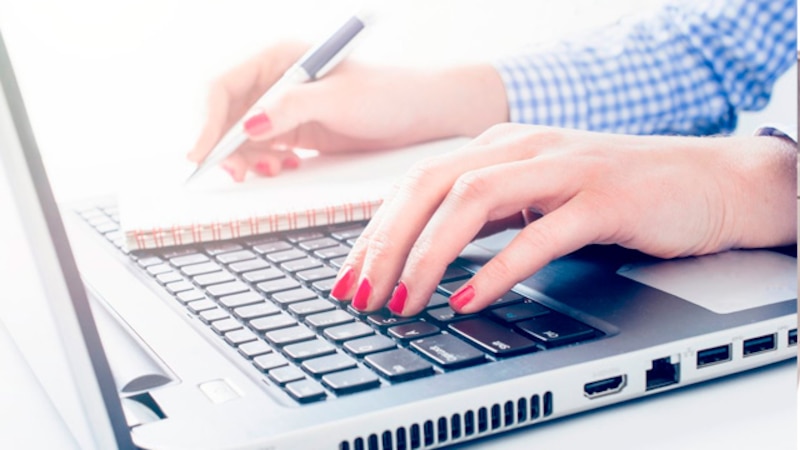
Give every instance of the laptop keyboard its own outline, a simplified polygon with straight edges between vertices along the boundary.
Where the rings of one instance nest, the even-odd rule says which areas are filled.
[[[396,317],[387,309],[363,315],[346,303],[328,297],[336,276],[349,250],[366,224],[362,223],[165,249],[130,252],[125,251],[116,207],[85,209],[78,212],[84,220],[137,264],[143,272],[157,281],[167,293],[264,376],[299,402],[318,401],[425,377],[435,376],[467,367],[598,338],[604,333],[572,317],[553,310],[515,291],[509,291],[481,313],[464,315],[456,314],[448,305],[448,297],[473,275],[456,261],[449,267],[424,312],[415,317]]]

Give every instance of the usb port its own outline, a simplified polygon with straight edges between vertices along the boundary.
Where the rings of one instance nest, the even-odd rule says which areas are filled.
[[[709,365],[730,361],[731,359],[731,344],[697,351],[697,368],[705,367]]]
[[[591,399],[603,396],[620,392],[626,386],[626,375],[621,375],[617,376],[584,384],[584,395]]]
[[[744,341],[743,346],[743,356],[745,357],[776,349],[776,334],[772,334],[749,339]]]
[[[791,346],[797,345],[797,329],[793,329],[788,331],[788,345]]]

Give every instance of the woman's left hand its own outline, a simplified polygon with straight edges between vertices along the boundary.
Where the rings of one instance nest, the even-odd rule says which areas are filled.
[[[736,247],[763,247],[788,244],[796,241],[796,147],[777,137],[701,138],[615,135],[511,124],[494,126],[461,150],[420,162],[395,187],[355,245],[343,265],[331,295],[339,299],[353,299],[353,306],[364,311],[377,310],[391,297],[389,308],[397,314],[412,315],[423,310],[447,267],[471,240],[482,232],[523,225],[520,210],[534,210],[542,216],[526,225],[516,237],[451,298],[451,307],[466,314],[482,309],[552,260],[592,243],[616,244],[664,258],[712,253]]]

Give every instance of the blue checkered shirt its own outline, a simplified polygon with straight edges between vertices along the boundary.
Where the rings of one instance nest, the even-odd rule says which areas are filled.
[[[649,18],[623,22],[582,39],[567,41],[496,62],[496,66],[505,84],[510,110],[510,121],[619,133],[705,135],[730,132],[735,129],[738,111],[760,109],[767,104],[775,80],[796,61],[796,0],[691,0],[671,4]]]

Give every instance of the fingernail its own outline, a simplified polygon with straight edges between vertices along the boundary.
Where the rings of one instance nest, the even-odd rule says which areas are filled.
[[[331,291],[331,296],[339,300],[340,300],[348,293],[352,286],[354,279],[354,273],[352,267],[347,267],[342,273],[337,280],[334,285]]]
[[[369,296],[371,292],[371,286],[368,279],[363,278],[359,285],[352,302],[353,307],[359,310],[364,310],[367,306],[367,301]]]
[[[398,283],[398,284],[393,293],[389,303],[388,308],[394,313],[398,315],[402,313],[405,303],[408,294],[406,285],[402,281]]]
[[[468,285],[463,287],[451,296],[450,302],[454,310],[459,311],[468,303],[474,298],[475,292],[473,285]]]
[[[256,136],[267,132],[271,129],[272,125],[270,120],[266,114],[261,112],[252,116],[245,121],[243,126],[246,132],[251,136]]]
[[[258,162],[254,167],[256,171],[263,175],[272,177],[276,175],[276,171],[270,163],[264,162]]]
[[[299,158],[295,156],[291,156],[283,160],[282,165],[284,168],[289,169],[295,169],[299,167],[300,162]]]

